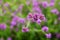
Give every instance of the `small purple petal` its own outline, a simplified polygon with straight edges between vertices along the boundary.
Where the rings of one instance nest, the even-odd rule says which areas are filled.
[[[22,32],[29,32],[29,28],[26,27],[22,27]]]
[[[47,1],[43,1],[45,2],[42,2],[42,6],[45,8],[47,8],[49,5]]]
[[[52,9],[51,12],[58,15],[59,13],[60,12],[56,9]]]
[[[43,26],[42,29],[42,31],[48,32],[49,28],[47,26]]]
[[[7,40],[12,40],[12,38],[10,37],[8,37]]]
[[[51,33],[47,33],[49,34],[45,34],[46,38],[51,38]]]
[[[40,24],[41,22],[40,18],[39,20],[38,18],[37,23]]]

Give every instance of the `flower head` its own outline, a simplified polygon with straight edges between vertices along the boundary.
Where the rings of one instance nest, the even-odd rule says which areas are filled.
[[[29,32],[29,28],[26,27],[22,27],[22,32]]]
[[[32,13],[29,13],[27,17],[27,20],[31,20],[33,16]]]
[[[41,9],[38,7],[33,7],[33,11],[36,12],[41,13]]]
[[[4,6],[8,7],[9,5],[9,3],[5,3]]]
[[[38,4],[37,0],[32,0],[33,7],[36,6],[38,6]]]
[[[60,38],[60,33],[56,33],[56,38]]]
[[[47,8],[49,5],[47,1],[43,1],[45,2],[42,2],[42,6],[45,8]]]
[[[46,38],[51,38],[51,33],[47,33],[49,34],[45,34]]]
[[[34,13],[33,16],[33,20],[35,23],[38,19],[38,13]]]
[[[40,24],[41,22],[40,18],[39,20],[38,18],[37,23]]]
[[[12,38],[10,37],[8,37],[7,40],[12,40]]]
[[[13,26],[15,26],[17,24],[16,21],[12,21],[11,24]]]
[[[52,9],[51,12],[58,15],[59,13],[60,12],[56,9]]]
[[[2,23],[1,25],[0,23],[0,28],[1,30],[5,30],[6,28],[6,24]]]
[[[46,19],[44,15],[43,14],[39,14],[39,19],[43,21],[46,21]]]
[[[52,1],[49,5],[50,7],[51,5],[51,7],[55,5],[54,1],[53,3]]]
[[[42,32],[43,31],[47,32],[49,29],[47,26],[43,26],[42,28]]]
[[[19,18],[18,22],[22,23],[23,25],[25,23],[25,19],[23,18]]]

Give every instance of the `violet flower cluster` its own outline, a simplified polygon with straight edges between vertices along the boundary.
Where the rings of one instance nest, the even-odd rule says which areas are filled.
[[[22,37],[23,37],[22,35],[26,33],[27,35],[24,35],[24,37],[28,35],[27,33],[30,33],[33,34],[33,36],[36,35],[34,34],[36,30],[38,32],[38,35],[40,33],[44,34],[45,37],[46,37],[46,39],[51,39],[52,38],[52,33],[54,29],[54,32],[59,32],[59,31],[55,31],[55,29],[58,30],[56,26],[57,25],[60,26],[60,13],[59,10],[53,6],[55,6],[56,3],[55,3],[55,0],[50,0],[50,2],[46,1],[39,2],[38,0],[31,0],[31,1],[27,1],[27,2],[20,0],[20,5],[19,2],[17,3],[17,2],[16,3],[13,2],[13,3],[9,3],[10,2],[2,3],[1,1],[0,4],[1,4],[1,6],[3,5],[3,7],[0,8],[2,9],[2,16],[0,16],[1,18],[0,18],[0,31],[1,31],[1,35],[0,36],[1,36],[0,40],[4,40],[4,37],[6,36],[6,40],[14,40],[15,37],[15,40],[17,40],[18,39],[18,40],[22,40],[23,39]],[[58,33],[56,34],[56,38],[60,38],[60,34]],[[46,16],[44,12],[46,12]],[[4,32],[6,32],[5,35]],[[22,39],[20,39],[20,36]],[[32,37],[31,35],[30,38]],[[17,5],[19,6],[17,7]],[[31,5],[32,7],[30,7]],[[16,7],[15,9],[14,7]],[[55,16],[56,18],[54,18]],[[55,22],[55,20],[57,21]],[[59,29],[60,27],[58,27]],[[45,10],[45,11],[42,11]],[[55,26],[54,23],[55,23]],[[15,5],[16,4],[16,6]],[[52,8],[52,7],[54,7]],[[51,12],[49,13],[49,12]],[[54,16],[52,17],[52,16]],[[51,25],[53,25],[51,26]],[[35,30],[35,29],[37,29]],[[14,4],[13,4],[14,3]],[[57,17],[56,16],[57,16]],[[3,20],[3,21],[2,20]],[[2,22],[1,22],[2,21]],[[7,32],[8,31],[8,32]],[[30,35],[30,34],[29,34]],[[7,35],[7,36],[6,35]],[[19,38],[19,39],[18,38]]]

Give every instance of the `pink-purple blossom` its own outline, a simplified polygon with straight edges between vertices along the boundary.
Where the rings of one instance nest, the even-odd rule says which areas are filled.
[[[22,27],[22,32],[29,32],[29,28],[26,27]]]
[[[51,38],[52,34],[51,36],[51,33],[47,33],[49,34],[45,34],[46,38]]]
[[[6,25],[7,24],[4,23],[0,24],[0,28],[1,30],[5,30],[6,29]]]
[[[47,1],[43,1],[45,2],[42,2],[42,7],[47,8],[49,5]]]
[[[51,13],[53,13],[57,15],[59,14],[59,11],[57,9],[53,9],[52,8]]]
[[[54,2],[50,2],[49,5],[51,7],[52,7],[56,4]]]
[[[5,3],[4,6],[7,7],[9,6],[9,3]]]
[[[43,26],[42,29],[42,31],[47,32],[48,32],[49,28],[47,26]]]
[[[37,24],[40,24],[41,22],[41,20],[39,18],[37,21]]]
[[[57,33],[56,36],[56,38],[60,38],[60,33]]]
[[[12,38],[10,37],[8,37],[7,40],[12,40]]]

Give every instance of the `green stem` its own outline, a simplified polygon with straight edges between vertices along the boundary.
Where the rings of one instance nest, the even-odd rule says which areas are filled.
[[[30,24],[30,20],[29,22],[28,20],[26,28],[27,26],[28,28]]]

